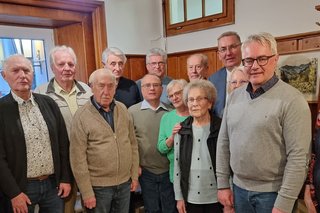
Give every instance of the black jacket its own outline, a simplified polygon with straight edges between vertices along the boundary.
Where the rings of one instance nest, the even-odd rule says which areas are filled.
[[[179,161],[181,173],[181,177],[180,184],[182,193],[184,200],[187,200],[188,191],[189,187],[189,177],[191,162],[191,158],[193,146],[193,134],[192,127],[193,119],[191,116],[181,123],[181,128],[179,134],[181,135]],[[216,147],[218,135],[221,123],[221,119],[215,115],[211,114],[210,134],[207,140],[208,149],[209,151],[213,167],[213,171],[216,171]]]
[[[27,179],[27,166],[26,147],[23,129],[19,114],[18,104],[10,94],[0,99],[0,191],[7,197],[11,199],[25,190]],[[41,112],[48,127],[49,134],[53,158],[55,179],[56,177],[57,184],[62,182],[67,183],[71,183],[72,175],[69,160],[69,141],[64,121],[60,111],[57,105],[50,97],[43,95],[33,93],[34,99],[38,105]]]

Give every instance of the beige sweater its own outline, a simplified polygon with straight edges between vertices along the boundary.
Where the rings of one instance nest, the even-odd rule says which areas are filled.
[[[116,105],[114,109],[114,119],[115,133],[109,125],[99,113],[97,109],[93,106],[90,100],[84,106],[77,111],[73,119],[71,128],[70,149],[70,160],[73,173],[83,198],[86,199],[94,196],[92,186],[113,186],[121,184],[131,179],[138,180],[138,170],[139,160],[137,143],[134,132],[133,122],[125,106],[121,103],[116,101]]]

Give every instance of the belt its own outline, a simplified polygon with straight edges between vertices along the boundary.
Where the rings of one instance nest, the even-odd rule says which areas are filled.
[[[29,181],[42,181],[47,179],[51,176],[49,175],[43,175],[41,176],[29,178],[26,179]]]

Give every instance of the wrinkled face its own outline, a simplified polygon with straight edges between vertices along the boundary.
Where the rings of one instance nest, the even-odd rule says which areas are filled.
[[[278,59],[278,55],[274,55],[274,56],[268,59],[266,64],[262,66],[258,64],[257,60],[254,60],[252,66],[245,66],[244,68],[246,73],[247,73],[249,81],[250,81],[254,90],[258,89],[258,88],[264,84],[273,77],[273,76],[275,72]],[[255,59],[260,58],[264,56],[271,56],[273,55],[270,48],[266,46],[256,42],[251,42],[244,47],[243,52],[243,56],[244,60],[249,58],[251,59]]]
[[[32,87],[33,76],[33,72],[30,61],[29,61],[25,58],[21,56],[15,56],[10,59],[9,60],[5,70],[3,70],[2,75],[9,85],[12,91],[19,96],[19,94],[23,93],[30,92],[30,91]]]
[[[198,79],[202,79],[206,77],[207,75],[208,67],[203,65],[201,57],[197,56],[193,56],[189,58],[187,62],[187,72],[189,80],[190,81],[192,81]]]
[[[208,113],[212,106],[212,104],[207,98],[207,97],[203,95],[206,94],[202,89],[198,88],[193,88],[189,90],[187,102],[190,115],[195,118],[201,118],[207,116]]]
[[[218,42],[218,54],[219,58],[227,69],[230,70],[236,66],[239,66],[241,62],[241,43],[237,38],[236,36],[227,36],[220,38],[220,40]]]
[[[149,57],[149,62],[146,66],[149,74],[153,74],[156,75],[162,79],[165,74],[166,68],[166,61],[164,61],[163,57],[159,55],[153,55]]]
[[[230,78],[230,90],[232,91],[237,88],[248,82],[248,79],[245,73],[240,71],[237,71],[233,72]]]
[[[183,99],[183,89],[179,84],[175,84],[170,90],[168,93],[168,97],[170,101],[176,109],[177,108],[178,108],[182,106],[183,104],[184,106]]]
[[[60,84],[70,83],[71,82],[73,83],[75,76],[76,71],[76,67],[74,59],[67,51],[57,51],[54,53],[53,60],[54,58],[54,63],[52,66],[52,70],[55,76],[56,81]]]
[[[109,109],[109,107],[112,101],[115,94],[116,89],[116,85],[114,81],[108,76],[106,75],[100,74],[98,75],[97,75],[92,86],[92,90],[95,100],[105,109]]]
[[[118,56],[114,55],[109,55],[108,59],[104,67],[110,69],[117,79],[121,77],[122,77],[125,65],[123,60]]]
[[[156,76],[150,75],[148,75],[144,77],[141,82],[141,90],[143,97],[146,101],[153,101],[160,100],[160,97],[162,93],[162,85],[160,79]]]

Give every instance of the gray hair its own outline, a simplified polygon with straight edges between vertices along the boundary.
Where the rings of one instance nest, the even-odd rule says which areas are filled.
[[[75,66],[77,63],[77,59],[76,55],[74,51],[71,47],[64,45],[60,46],[55,46],[52,50],[51,48],[50,55],[50,63],[51,69],[55,63],[54,58],[55,53],[59,51],[64,52],[66,52],[70,54],[73,59]]]
[[[206,67],[208,67],[208,56],[205,54],[201,53],[198,53],[190,55],[187,59],[187,64],[189,60],[191,57],[197,57],[201,58],[201,64],[205,66]]]
[[[162,56],[162,57],[166,64],[167,60],[167,53],[163,50],[159,48],[153,48],[149,50],[146,55],[146,63],[147,65],[150,61],[150,57],[153,56]]]
[[[205,94],[205,96],[208,100],[208,101],[213,103],[212,107],[213,106],[214,106],[216,100],[217,94],[215,86],[209,81],[207,80],[202,79],[198,79],[188,83],[188,85],[184,88],[183,93],[183,100],[185,105],[187,105],[188,95],[190,90],[193,89],[197,88],[203,90]]]
[[[241,39],[237,32],[233,31],[229,31],[222,33],[217,39],[218,43],[220,39],[224,37],[231,36],[235,36],[240,43],[241,41]]]
[[[256,42],[262,45],[267,47],[271,49],[272,54],[278,54],[277,49],[277,43],[275,39],[270,33],[263,32],[256,34],[254,34],[251,35],[243,42],[242,47],[242,52],[244,49],[249,43]]]
[[[166,91],[167,89],[167,94],[169,94],[169,93],[175,85],[178,85],[182,88],[180,89],[184,89],[187,84],[188,84],[186,80],[184,79],[176,79],[178,80],[174,80],[170,81],[168,85],[167,84],[167,88]]]
[[[102,74],[103,75],[109,77],[114,84],[116,85],[117,83],[115,75],[112,72],[112,71],[106,68],[102,68],[97,70],[96,70],[92,73],[91,74],[89,78],[89,84],[91,88],[96,82],[98,76],[100,79]]]
[[[32,62],[27,58],[25,56],[21,54],[15,54],[11,55],[4,59],[2,65],[2,72],[6,72],[7,71],[9,66],[12,62],[10,61],[14,58],[23,58],[25,60],[29,67],[31,72],[34,72]]]
[[[127,60],[126,56],[125,55],[119,48],[114,47],[110,47],[108,48],[107,48],[103,51],[102,56],[102,61],[105,65],[106,64],[108,59],[110,55],[114,55],[117,56],[122,59],[123,63],[125,64]]]

